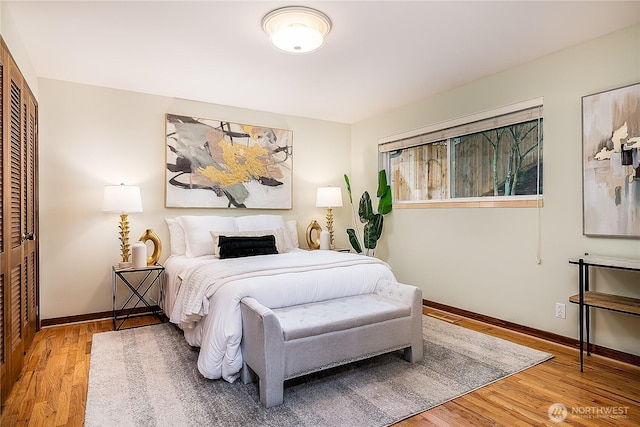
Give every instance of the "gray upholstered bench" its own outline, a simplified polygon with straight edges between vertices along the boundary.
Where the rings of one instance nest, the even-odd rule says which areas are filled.
[[[344,297],[325,301],[274,309],[267,308],[251,297],[243,298],[241,304],[243,327],[242,351],[244,360],[241,376],[243,383],[251,383],[258,375],[260,400],[267,408],[283,403],[284,381],[313,372],[404,348],[404,358],[410,362],[421,361],[423,356],[422,321],[422,292],[417,287],[380,279],[374,293]]]

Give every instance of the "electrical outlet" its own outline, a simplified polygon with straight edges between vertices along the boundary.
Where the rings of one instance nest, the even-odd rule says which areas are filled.
[[[557,318],[566,319],[566,307],[564,303],[556,303],[556,312],[555,310],[556,316]]]

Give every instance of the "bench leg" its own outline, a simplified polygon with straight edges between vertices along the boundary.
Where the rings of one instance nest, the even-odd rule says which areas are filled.
[[[261,378],[259,381],[259,388],[260,400],[265,407],[268,408],[279,405],[283,404],[284,382],[282,381],[263,381]]]
[[[413,351],[412,347],[406,347],[404,350],[404,359],[409,362],[412,363],[414,363]]]
[[[240,377],[243,384],[248,384],[253,383],[258,380],[260,400],[264,406],[268,408],[279,405],[283,403],[284,385],[284,381],[280,379],[263,380],[251,369],[247,363],[243,363]]]
[[[410,343],[412,345],[404,350],[404,358],[411,363],[414,363],[422,361],[424,356],[424,346],[422,324],[422,305],[421,292],[418,292],[418,296],[414,299],[412,308],[411,331],[411,339]]]
[[[414,363],[419,362],[423,360],[423,346],[421,342],[420,345],[416,344],[411,346],[404,349],[404,359],[410,363]]]
[[[249,384],[255,382],[257,377],[254,371],[248,366],[246,362],[243,362],[243,366],[242,368],[240,377],[243,384]]]

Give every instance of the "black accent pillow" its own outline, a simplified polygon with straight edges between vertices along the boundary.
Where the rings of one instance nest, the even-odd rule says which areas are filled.
[[[276,244],[274,235],[256,236],[228,236],[220,235],[218,241],[221,259],[228,258],[234,258],[260,255],[277,254]]]

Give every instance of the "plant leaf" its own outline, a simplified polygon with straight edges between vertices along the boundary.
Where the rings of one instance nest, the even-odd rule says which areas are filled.
[[[371,199],[368,192],[366,190],[362,196],[359,203],[359,210],[358,210],[361,223],[367,223],[372,218],[374,214],[372,206]]]
[[[350,203],[353,204],[351,188],[349,179],[347,174],[344,174],[344,179],[346,184],[346,188],[349,196]]]
[[[382,197],[383,195],[387,190],[388,186],[386,174],[386,171],[387,170],[383,169],[379,171],[378,180],[377,197]]]
[[[364,246],[368,249],[375,249],[378,241],[381,236],[383,227],[383,216],[380,214],[374,214],[371,220],[364,225],[363,234]]]
[[[350,228],[346,230],[352,247],[358,253],[362,253],[362,250],[354,229]]]
[[[389,213],[392,209],[392,199],[391,188],[387,184],[386,190],[380,198],[378,206],[378,213],[384,215]]]

